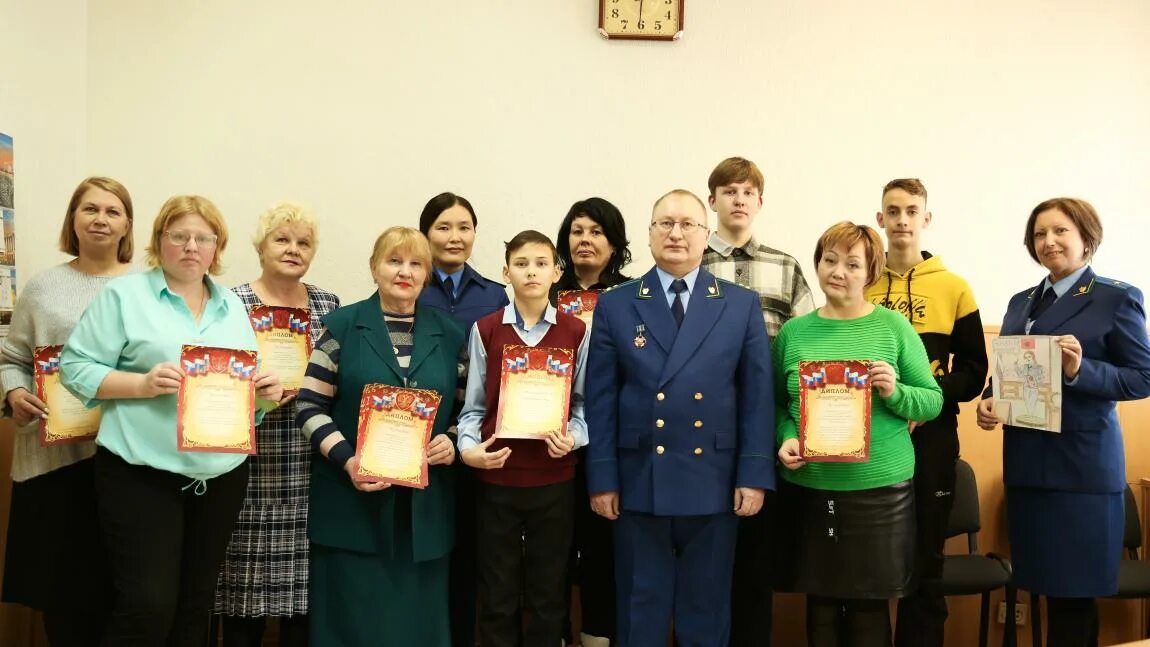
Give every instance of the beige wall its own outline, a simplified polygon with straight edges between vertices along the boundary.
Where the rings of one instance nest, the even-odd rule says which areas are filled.
[[[1041,274],[1019,247],[1025,214],[1039,200],[1062,193],[1095,201],[1108,228],[1097,271],[1148,287],[1150,277],[1141,261],[1145,179],[1150,176],[1150,2],[1119,0],[1089,6],[1069,0],[854,2],[846,0],[690,0],[679,43],[606,42],[596,34],[594,0],[534,2],[301,2],[297,0],[50,0],[0,0],[0,129],[16,137],[19,279],[64,259],[54,250],[60,216],[73,185],[87,173],[109,174],[126,182],[137,201],[140,244],[160,203],[172,193],[200,192],[219,202],[234,230],[225,283],[253,278],[258,268],[245,240],[259,209],[276,198],[297,198],[315,203],[324,221],[323,241],[310,279],[352,300],[372,288],[365,266],[371,238],[388,224],[413,223],[428,196],[450,189],[471,197],[482,220],[475,264],[486,273],[498,272],[502,241],[528,225],[552,234],[572,201],[598,193],[619,205],[629,220],[639,273],[649,264],[644,225],[652,198],[674,186],[705,192],[706,175],[718,159],[738,153],[757,160],[767,175],[765,207],[756,228],[761,238],[798,256],[809,273],[814,238],[836,219],[871,220],[880,186],[893,176],[916,175],[928,182],[935,219],[927,240],[977,291],[987,324],[998,324],[1010,294],[1038,281]],[[965,425],[964,450],[983,483],[984,548],[1003,549],[999,438]],[[1131,480],[1150,474],[1150,446],[1143,403],[1124,410]],[[1129,605],[1108,605],[1106,631],[1115,639],[1132,638]],[[974,601],[954,603],[953,633],[974,622]]]
[[[389,224],[414,223],[424,202],[442,189],[470,197],[482,221],[475,263],[486,273],[500,270],[502,243],[525,226],[553,233],[572,201],[598,193],[619,204],[630,223],[639,273],[649,265],[645,224],[652,199],[676,185],[703,192],[710,168],[726,155],[742,154],[758,161],[767,175],[766,205],[757,229],[768,242],[798,256],[809,272],[814,241],[829,224],[844,218],[871,222],[883,183],[896,175],[918,175],[927,181],[936,218],[928,245],[971,281],[991,325],[999,323],[1009,295],[1039,281],[1041,273],[1020,248],[1025,215],[1039,200],[1058,194],[1082,195],[1096,202],[1109,229],[1096,269],[1128,281],[1150,284],[1136,251],[1145,178],[1150,176],[1149,2],[1117,0],[1095,7],[1068,0],[869,2],[821,0],[693,0],[687,3],[684,38],[676,43],[605,42],[597,34],[595,0],[530,2],[369,2],[91,0],[89,4],[87,170],[119,176],[134,193],[145,224],[167,195],[197,191],[216,199],[244,240],[258,211],[273,199],[292,197],[315,203],[326,227],[312,279],[352,299],[371,290],[366,264],[371,238]],[[239,239],[228,255],[228,283],[250,279],[258,270],[251,250]]]
[[[60,260],[56,252],[60,224],[72,189],[88,170],[85,147],[87,134],[87,54],[88,36],[85,0],[51,0],[47,2],[31,2],[24,0],[0,0],[0,131],[15,137],[15,221],[18,279],[21,284],[34,272]]]

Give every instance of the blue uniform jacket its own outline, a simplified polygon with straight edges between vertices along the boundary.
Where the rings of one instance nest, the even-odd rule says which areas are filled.
[[[586,408],[590,441],[586,469],[589,493],[619,491],[622,510],[665,516],[706,515],[732,511],[734,487],[775,488],[773,377],[770,350],[756,293],[699,270],[682,325],[678,330],[654,268],[641,278],[621,284],[601,295],[595,313],[588,354]]]
[[[1004,480],[1007,485],[1093,493],[1122,492],[1126,484],[1125,456],[1115,401],[1140,399],[1150,396],[1150,345],[1142,292],[1129,284],[1097,276],[1089,267],[1076,284],[1034,321],[1030,335],[1074,335],[1083,347],[1083,360],[1075,384],[1063,384],[1062,430],[1060,434],[1012,426],[1004,427]],[[1001,329],[1001,335],[1022,335],[1034,300],[1041,296],[1042,284],[1012,296]],[[991,397],[989,387],[982,397]]]
[[[504,285],[486,278],[481,275],[469,265],[465,265],[460,283],[459,296],[452,302],[436,272],[431,270],[428,284],[422,291],[418,300],[418,304],[435,308],[449,313],[463,328],[468,336],[471,328],[477,320],[506,306],[509,302]]]

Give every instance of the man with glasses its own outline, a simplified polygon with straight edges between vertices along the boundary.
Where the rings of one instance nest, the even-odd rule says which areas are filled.
[[[593,511],[615,522],[618,635],[620,645],[664,647],[673,619],[678,645],[727,645],[730,633],[731,578],[738,517],[754,515],[762,505],[765,490],[774,489],[774,406],[769,345],[756,293],[719,279],[699,267],[708,238],[706,206],[693,193],[677,189],[661,197],[654,205],[648,239],[656,265],[641,278],[618,285],[599,297],[588,357],[586,408],[590,439],[586,471]]]

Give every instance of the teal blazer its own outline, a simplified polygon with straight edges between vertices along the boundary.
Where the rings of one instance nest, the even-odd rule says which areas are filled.
[[[318,456],[312,463],[309,515],[309,537],[315,544],[395,558],[395,545],[411,545],[415,562],[434,560],[449,554],[453,546],[455,512],[453,474],[449,466],[430,466],[428,487],[417,491],[397,486],[368,494],[355,489],[345,471]],[[360,398],[365,385],[375,383],[405,386],[376,294],[367,299],[335,310],[323,318],[328,331],[340,344],[338,372],[335,377],[336,393],[330,416],[349,443],[356,444]],[[430,307],[417,306],[413,331],[414,341],[406,386],[436,391],[443,397],[435,418],[433,437],[448,432],[458,381],[458,362],[466,342],[464,330],[447,314]],[[411,524],[396,524],[397,498],[411,496]],[[397,533],[409,531],[412,537],[397,540]]]

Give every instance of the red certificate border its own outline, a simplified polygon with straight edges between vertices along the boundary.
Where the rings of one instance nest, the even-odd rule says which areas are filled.
[[[46,386],[44,382],[45,373],[37,368],[40,362],[46,362],[55,357],[58,361],[64,345],[35,346],[33,358],[33,373],[37,397],[44,401]],[[40,418],[38,425],[38,438],[40,446],[45,447],[59,445],[74,444],[93,441],[97,436],[98,430],[94,433],[84,436],[72,436],[50,437],[47,429],[48,419]]]
[[[257,334],[269,329],[278,329],[296,333],[297,331],[291,330],[289,322],[292,317],[305,324],[301,333],[305,340],[306,346],[306,353],[309,358],[314,349],[311,333],[311,314],[309,309],[261,304],[252,308],[249,312],[249,321]],[[269,328],[262,327],[258,320],[270,314],[271,323]],[[285,395],[298,393],[299,389],[285,390]]]
[[[824,360],[820,361],[799,361],[798,374],[800,398],[800,412],[799,433],[800,455],[806,462],[831,463],[861,463],[869,461],[869,452],[871,441],[871,419],[873,396],[869,391],[871,387],[868,380],[866,387],[869,395],[866,399],[863,446],[861,450],[844,454],[831,454],[811,453],[806,445],[807,409],[806,403],[808,392],[818,387],[809,387],[804,385],[804,377],[820,371],[827,373],[826,384],[847,385],[846,370],[853,370],[866,375],[870,361],[866,360]]]
[[[186,404],[186,378],[182,382],[178,392],[177,409],[177,451],[184,452],[236,453],[251,455],[257,454],[254,414],[255,410],[255,388],[253,379],[248,380],[248,389],[249,409],[252,413],[249,423],[249,434],[247,442],[226,446],[190,444],[184,436],[183,414]],[[212,356],[224,355],[233,356],[250,361],[252,365],[257,365],[258,352],[250,350],[233,349],[186,344],[182,346],[180,359],[182,363],[189,353],[201,354],[206,353]],[[213,372],[227,372],[226,366],[221,371],[215,365],[208,368]]]
[[[547,357],[558,355],[567,361],[570,368],[563,377],[565,382],[565,392],[559,434],[566,437],[570,414],[570,404],[575,368],[575,353],[572,349],[519,345],[505,345],[502,352],[500,376],[500,394],[506,393],[508,384],[509,375],[508,371],[509,361],[522,360],[527,371],[547,371]],[[501,396],[497,413],[494,436],[502,438],[513,439],[541,440],[546,432],[526,437],[519,435],[506,435],[502,433],[502,422],[507,399]]]
[[[596,289],[591,290],[566,290],[558,292],[556,298],[556,307],[559,312],[575,316],[588,315],[592,315],[597,307],[597,303],[602,290]],[[577,312],[568,312],[563,308],[582,296],[583,301]]]
[[[416,401],[421,399],[435,407],[435,415],[426,420],[422,445],[426,449],[430,441],[434,427],[435,420],[438,415],[442,397],[438,392],[431,390],[407,388],[384,384],[368,384],[363,387],[357,424],[356,457],[356,470],[353,480],[359,482],[380,482],[417,489],[425,489],[429,482],[429,467],[425,455],[421,461],[421,469],[418,481],[386,477],[370,472],[365,472],[358,461],[362,454],[367,435],[368,412],[376,408],[373,404],[373,398],[390,398],[394,400],[393,404],[385,408],[396,408],[413,412]]]

